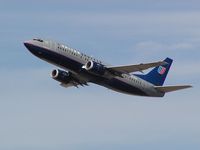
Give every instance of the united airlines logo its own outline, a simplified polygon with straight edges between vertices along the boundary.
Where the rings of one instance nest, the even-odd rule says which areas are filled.
[[[162,66],[159,66],[158,71],[159,74],[162,75],[166,72],[166,68]]]

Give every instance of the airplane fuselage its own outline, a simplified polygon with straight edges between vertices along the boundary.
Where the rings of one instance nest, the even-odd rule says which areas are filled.
[[[100,75],[92,73],[84,69],[84,65],[88,62],[91,61],[95,62],[99,64],[106,65],[101,61],[99,60],[84,54],[80,52],[65,45],[52,41],[48,40],[34,39],[33,40],[27,41],[24,43],[28,50],[33,54],[41,59],[46,61],[72,73],[82,80],[100,85],[106,87],[115,91],[127,94],[134,95],[144,96],[159,97],[163,97],[165,93],[159,91],[154,88],[154,85],[134,75],[132,75],[128,73],[124,73],[120,76],[115,76],[106,71],[104,74]]]

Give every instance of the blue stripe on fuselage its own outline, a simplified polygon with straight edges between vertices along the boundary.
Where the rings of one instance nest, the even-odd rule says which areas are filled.
[[[123,93],[132,95],[147,96],[149,96],[146,93],[139,89],[131,85],[116,78],[112,78],[112,79],[105,81],[104,82],[102,86],[104,86],[113,90]]]

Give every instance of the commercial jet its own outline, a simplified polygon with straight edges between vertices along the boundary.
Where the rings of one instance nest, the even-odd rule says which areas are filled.
[[[168,86],[163,86],[165,80],[173,60],[167,57],[164,61],[159,61],[151,63],[146,63],[130,65],[118,66],[114,66],[104,63],[100,60],[96,59],[60,43],[49,40],[46,40],[38,38],[33,39],[24,42],[25,47],[34,55],[45,61],[46,61],[63,69],[56,69],[51,72],[51,77],[59,82],[61,86],[65,87],[76,86],[74,87],[82,86],[86,86],[90,83],[98,84],[112,90],[123,93],[133,95],[153,97],[163,97],[166,93],[191,87],[190,85]],[[136,72],[142,72],[148,68],[153,68],[149,73],[145,74],[133,74]]]

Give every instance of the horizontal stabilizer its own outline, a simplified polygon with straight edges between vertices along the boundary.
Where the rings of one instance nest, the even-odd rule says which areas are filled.
[[[155,86],[154,88],[160,91],[165,93],[170,92],[171,92],[184,89],[193,87],[190,85],[182,85],[180,86]]]

